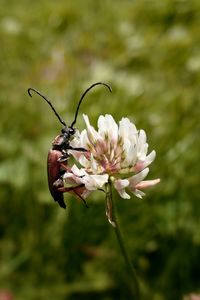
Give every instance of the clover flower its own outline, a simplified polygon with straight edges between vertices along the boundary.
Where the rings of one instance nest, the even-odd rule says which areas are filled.
[[[113,226],[127,269],[132,279],[130,285],[130,289],[133,299],[140,299],[140,290],[135,270],[132,262],[129,258],[117,218],[116,218],[114,201],[112,195],[112,185],[123,199],[130,199],[130,192],[141,199],[144,195],[143,189],[156,185],[161,179],[148,180],[144,180],[149,172],[149,165],[154,161],[156,154],[154,150],[148,154],[148,144],[146,138],[146,134],[144,130],[137,130],[136,126],[127,118],[122,118],[118,125],[111,115],[100,116],[98,120],[98,131],[91,125],[87,115],[83,115],[86,127],[82,132],[76,132],[76,135],[70,143],[72,148],[81,149],[86,149],[82,151],[69,150],[74,157],[76,162],[72,167],[68,167],[67,171],[63,177],[65,184],[69,186],[71,191],[84,200],[90,193],[96,190],[104,190],[106,197],[106,215],[110,224]]]
[[[156,154],[154,150],[147,155],[148,145],[146,138],[146,134],[144,130],[137,130],[136,126],[127,118],[122,118],[118,125],[112,116],[108,114],[104,116],[101,115],[98,120],[98,132],[90,123],[87,115],[83,115],[86,127],[82,132],[77,132],[75,137],[71,142],[71,146],[75,148],[83,148],[87,150],[86,152],[70,151],[80,167],[73,165],[69,172],[66,172],[63,177],[67,185],[82,186],[78,194],[85,199],[91,192],[103,188],[107,182],[111,182],[121,197],[125,199],[130,199],[130,192],[141,199],[145,194],[142,190],[155,185],[160,181],[160,179],[148,180],[144,180],[149,172],[148,166],[154,161]]]

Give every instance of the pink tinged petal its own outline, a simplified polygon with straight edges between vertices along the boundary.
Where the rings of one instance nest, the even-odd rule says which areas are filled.
[[[146,166],[144,162],[137,162],[134,167],[133,170],[134,168],[134,172],[138,173],[139,172],[143,170],[143,168],[144,170]]]
[[[114,187],[118,190],[126,188],[129,184],[129,180],[125,179],[116,179],[118,180],[114,180]]]
[[[94,154],[98,156],[102,154],[103,153],[107,152],[108,150],[108,146],[105,140],[104,142],[103,139],[98,139],[96,144],[93,150],[92,151]]]
[[[154,160],[156,156],[156,153],[154,149],[148,156],[147,155],[144,161],[138,161],[134,167],[134,171],[137,173],[141,171],[151,164]]]
[[[153,186],[159,183],[160,181],[159,177],[158,179],[151,180],[141,181],[140,183],[136,184],[135,188],[138,189],[145,189]]]
[[[129,180],[125,179],[118,179],[114,181],[114,186],[117,191],[122,198],[126,199],[130,199],[130,195],[126,193],[125,188],[129,186]]]

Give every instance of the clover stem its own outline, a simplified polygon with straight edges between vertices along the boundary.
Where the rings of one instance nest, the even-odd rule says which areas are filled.
[[[134,300],[140,300],[140,295],[139,286],[135,269],[130,259],[124,242],[116,213],[115,203],[114,203],[112,195],[112,188],[110,180],[106,185],[106,206],[107,204],[106,214],[108,218],[110,224],[113,226],[122,255],[126,264],[127,270],[132,280],[130,284],[130,289]]]

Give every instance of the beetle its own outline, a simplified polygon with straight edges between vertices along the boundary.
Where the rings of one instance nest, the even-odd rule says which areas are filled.
[[[88,92],[94,87],[98,85],[103,85],[107,87],[111,93],[112,89],[108,84],[101,82],[97,82],[88,87],[82,95],[78,103],[74,119],[69,128],[66,124],[61,118],[52,104],[47,98],[34,88],[29,88],[28,91],[29,96],[32,97],[32,92],[34,92],[44,99],[49,105],[58,119],[60,123],[64,126],[61,130],[61,134],[54,139],[52,143],[52,148],[49,150],[47,158],[47,166],[48,184],[50,192],[54,200],[58,202],[61,208],[66,208],[66,203],[65,205],[63,193],[72,191],[80,197],[84,202],[87,205],[84,199],[78,194],[77,189],[85,186],[83,184],[76,187],[70,187],[66,188],[63,183],[62,176],[68,169],[67,162],[70,156],[67,150],[81,151],[83,152],[88,150],[81,148],[73,148],[70,144],[71,139],[74,135],[77,130],[73,127],[76,123],[77,118],[80,106],[83,99]]]

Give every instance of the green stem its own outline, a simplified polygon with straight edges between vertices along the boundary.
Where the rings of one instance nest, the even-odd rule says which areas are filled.
[[[132,279],[130,286],[131,292],[134,300],[140,300],[140,295],[139,286],[137,278],[136,272],[132,263],[131,262],[125,246],[119,224],[116,215],[116,211],[114,203],[112,196],[112,191],[111,182],[108,182],[106,186],[106,200],[107,208],[106,213],[109,221],[113,227],[120,247],[121,253],[123,257],[126,264],[127,270]]]

